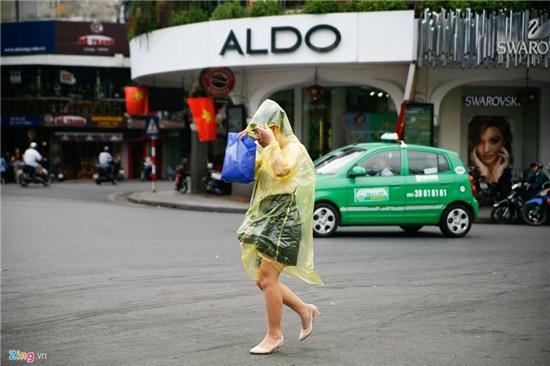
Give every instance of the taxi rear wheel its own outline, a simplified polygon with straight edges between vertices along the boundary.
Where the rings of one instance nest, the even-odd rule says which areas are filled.
[[[315,237],[328,237],[332,236],[336,232],[338,225],[338,214],[337,209],[333,206],[329,204],[325,203],[319,203],[315,205],[313,216],[313,233]]]
[[[443,213],[440,220],[440,229],[445,236],[450,237],[462,237],[466,235],[469,231],[471,227],[472,223],[472,218],[471,214],[468,209],[464,206],[459,204],[453,204],[446,208]]]

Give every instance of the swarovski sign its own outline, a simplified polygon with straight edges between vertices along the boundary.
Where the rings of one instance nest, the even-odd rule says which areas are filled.
[[[533,19],[529,21],[529,31],[527,37],[529,41],[501,41],[497,43],[497,53],[501,55],[503,54],[518,55],[522,54],[525,55],[545,55],[549,53],[550,49],[550,42],[541,39],[550,38],[550,20],[545,22],[540,26],[540,19]]]
[[[467,107],[520,107],[521,105],[516,96],[466,96],[464,99],[464,106]]]
[[[508,12],[502,11],[489,13],[485,11],[475,14],[469,8],[464,12],[458,9],[454,11],[447,11],[443,9],[439,12],[431,12],[426,10],[419,23],[419,31],[417,53],[418,67],[458,66],[462,68],[486,66],[496,66],[503,65],[507,68],[521,66],[550,68],[550,22],[548,13],[540,12]]]

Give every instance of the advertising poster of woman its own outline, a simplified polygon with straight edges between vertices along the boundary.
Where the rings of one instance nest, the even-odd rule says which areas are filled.
[[[490,204],[509,193],[511,187],[512,169],[511,165],[513,161],[512,152],[512,135],[510,125],[504,117],[500,116],[476,116],[470,122],[468,128],[468,162],[470,169],[480,193],[482,193],[481,204]]]

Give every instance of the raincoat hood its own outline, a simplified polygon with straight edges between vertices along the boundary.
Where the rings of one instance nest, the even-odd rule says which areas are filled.
[[[277,103],[267,98],[260,106],[249,122],[246,131],[249,132],[253,132],[258,124],[262,124],[268,127],[275,126],[279,127],[281,133],[285,136],[289,136],[294,135],[293,131],[286,113]]]

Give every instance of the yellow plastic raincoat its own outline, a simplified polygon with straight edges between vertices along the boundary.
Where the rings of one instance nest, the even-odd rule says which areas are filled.
[[[277,125],[287,142],[282,148],[275,139],[266,147],[257,146],[255,184],[250,206],[237,233],[237,237],[241,244],[241,256],[245,270],[253,279],[257,279],[257,270],[262,259],[274,261],[281,265],[283,273],[297,277],[311,284],[324,284],[314,269],[313,258],[313,240],[312,229],[315,183],[316,176],[314,166],[306,149],[294,135],[285,111],[275,102],[269,99],[263,102],[250,121],[246,130],[249,135],[253,135],[257,124]]]

